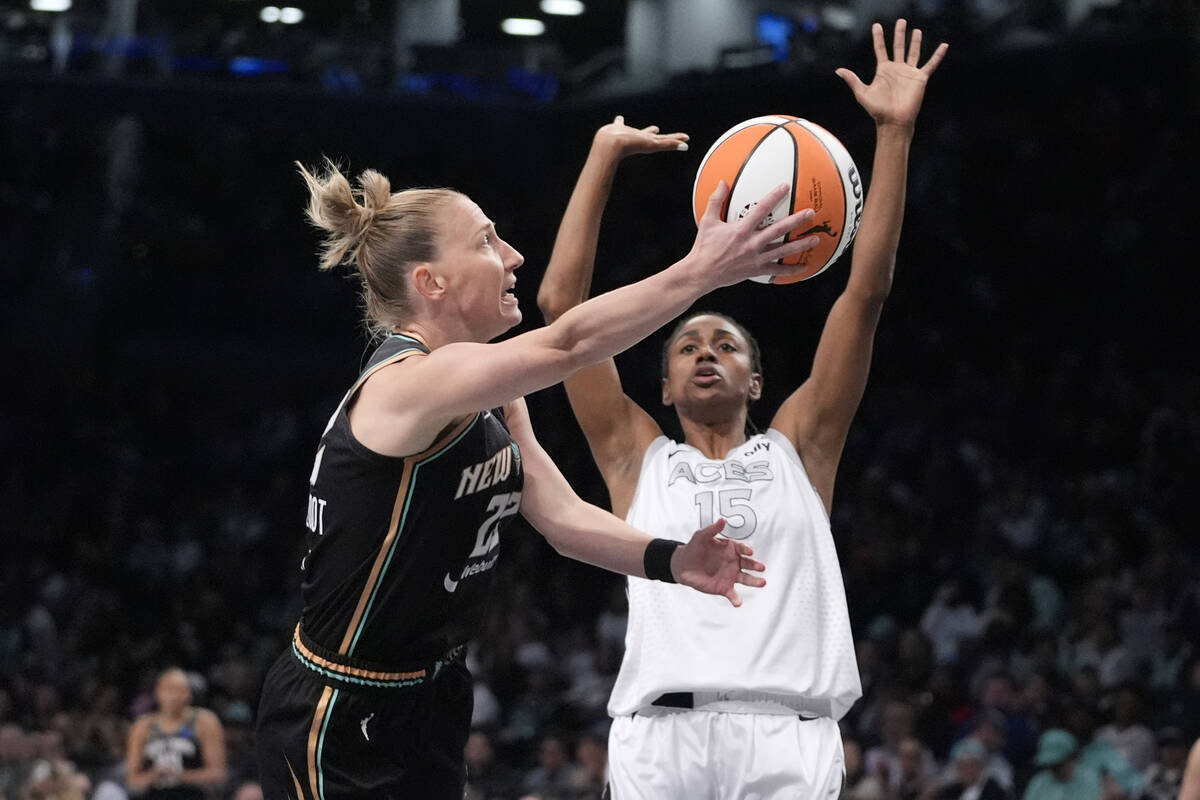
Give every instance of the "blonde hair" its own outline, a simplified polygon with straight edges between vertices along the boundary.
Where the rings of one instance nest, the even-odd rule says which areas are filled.
[[[297,162],[310,194],[306,213],[310,222],[325,233],[320,255],[320,269],[327,270],[342,264],[354,267],[361,279],[362,295],[368,326],[376,335],[403,325],[411,313],[406,276],[413,265],[433,260],[437,256],[438,211],[448,202],[463,195],[451,189],[437,188],[410,189],[393,193],[388,179],[376,170],[367,169],[358,175],[354,188],[333,162],[326,159],[324,172],[316,175]]]

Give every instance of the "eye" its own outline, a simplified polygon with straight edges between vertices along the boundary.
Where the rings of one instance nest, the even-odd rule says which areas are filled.
[[[737,348],[730,343],[723,343],[719,346],[727,352],[736,352]]]
[[[490,234],[484,234],[482,240],[483,247],[484,246],[490,247],[492,244],[492,240]]]
[[[695,345],[691,344],[687,344],[681,347],[679,352],[682,354],[686,354],[690,353],[695,350]]]

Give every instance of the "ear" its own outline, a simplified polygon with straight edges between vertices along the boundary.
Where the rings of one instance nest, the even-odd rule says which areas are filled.
[[[413,288],[420,296],[433,300],[441,299],[444,295],[446,290],[445,280],[433,270],[429,263],[421,263],[414,267],[410,273],[410,282]]]
[[[664,377],[661,382],[662,396],[662,404],[669,407],[673,405],[668,380]]]
[[[756,401],[761,398],[763,386],[763,380],[761,374],[757,373],[752,373],[750,380],[749,393],[749,400]]]

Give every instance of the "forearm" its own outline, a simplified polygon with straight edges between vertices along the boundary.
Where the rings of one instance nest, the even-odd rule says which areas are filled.
[[[670,267],[636,283],[613,290],[571,308],[544,330],[555,346],[567,353],[571,371],[623,352],[685,311],[698,298],[715,288],[717,284],[708,282],[697,266],[694,256],[689,255]]]
[[[201,768],[183,770],[179,775],[180,782],[196,786],[216,786],[222,784],[226,779],[226,769],[222,766],[208,766]]]
[[[550,260],[538,294],[538,304],[547,322],[552,322],[568,309],[583,302],[589,295],[600,226],[620,157],[615,148],[604,140],[595,140],[573,191],[559,228]]]
[[[855,239],[851,269],[846,292],[881,304],[890,292],[904,214],[909,153],[913,132],[911,127],[884,124],[878,126],[871,181],[866,200],[861,227]]]
[[[550,545],[561,555],[611,571],[636,577],[645,577],[643,558],[651,537],[608,512],[576,497],[573,501],[560,503],[547,514],[529,517],[530,521],[542,534]]]

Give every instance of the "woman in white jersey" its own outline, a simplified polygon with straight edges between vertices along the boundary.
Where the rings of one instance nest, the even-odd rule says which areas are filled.
[[[771,568],[767,587],[744,593],[744,608],[735,616],[710,598],[635,578],[629,580],[630,613],[625,656],[611,699],[610,782],[614,798],[765,798],[837,796],[844,775],[838,721],[861,694],[841,574],[828,522],[835,475],[850,424],[865,388],[875,331],[891,282],[903,215],[909,146],[927,81],[945,55],[945,43],[920,67],[921,33],[897,21],[892,54],[889,58],[881,25],[872,26],[877,73],[869,85],[847,69],[837,71],[877,125],[873,177],[854,251],[848,284],[829,314],[809,378],[778,409],[766,433],[746,438],[747,406],[763,389],[757,346],[745,328],[724,315],[707,313],[685,317],[666,342],[661,401],[677,410],[685,442],[667,440],[653,418],[625,395],[612,359],[574,373],[564,385],[610,494],[614,513],[657,536],[684,542],[695,524],[726,518],[725,537],[747,541]],[[616,165],[627,154],[647,151],[656,128],[633,130],[619,119],[599,131],[563,219],[538,302],[549,321],[587,298],[600,221]]]

